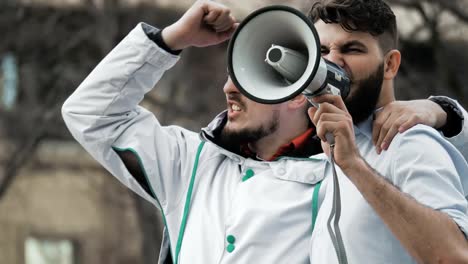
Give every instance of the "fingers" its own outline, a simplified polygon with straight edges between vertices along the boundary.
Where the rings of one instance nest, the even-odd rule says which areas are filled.
[[[313,120],[315,115],[318,110],[318,108],[314,107],[310,107],[308,110],[308,114],[310,119],[314,124],[315,125],[314,121]]]
[[[203,19],[204,22],[208,24],[213,24],[218,18],[221,14],[222,13],[218,11],[220,10],[213,9],[215,10],[209,10],[206,14]]]
[[[349,115],[344,112],[336,107],[328,103],[322,103],[319,109],[313,107],[309,108],[308,112],[309,116],[316,127],[316,131],[317,135],[323,142],[327,142],[326,133],[336,134],[339,129],[340,130],[352,128],[353,125],[352,120]]]
[[[313,107],[309,108],[308,113],[310,118],[316,127],[317,129],[317,134],[322,141],[327,142],[326,136],[327,132],[334,134],[335,129],[343,128],[332,124],[340,123],[344,122],[352,127],[353,126],[351,117],[347,111],[346,107],[341,97],[336,95],[326,94],[325,95],[317,96],[310,99],[319,104],[319,108]]]
[[[376,113],[376,114],[373,126],[373,142],[376,148],[377,153],[381,153],[382,150],[387,150],[396,134],[404,132],[419,123],[426,123],[424,119],[420,116],[424,116],[425,112],[421,110],[421,105],[417,101],[411,102],[402,102],[396,101],[385,106],[382,111]]]
[[[239,25],[239,23],[235,23],[231,28],[225,31],[221,32],[218,33],[218,42],[220,43],[231,38],[232,35],[235,31]]]
[[[316,133],[319,138],[324,142],[327,142],[326,134],[328,133],[332,133],[329,131],[334,131],[336,128],[336,122],[322,122],[316,126]]]
[[[376,113],[375,119],[373,125],[373,142],[376,148],[376,151],[379,155],[383,150],[387,150],[391,142],[398,131],[399,125],[404,121],[398,113],[392,113],[390,108],[386,109],[385,108],[380,112]]]
[[[230,9],[223,5],[210,0],[198,0],[191,6],[177,22],[162,30],[162,36],[167,45],[174,50],[180,50],[190,46],[201,47],[216,45],[229,39],[237,26],[235,19],[230,13]]]
[[[420,123],[422,123],[416,116],[412,116],[414,117],[409,118],[405,121],[399,126],[398,131],[399,133],[403,133],[404,132],[410,128]]]
[[[344,112],[338,111],[337,111],[328,105],[323,105],[318,109],[314,107],[309,108],[308,113],[310,118],[314,124],[315,125],[322,121],[339,121],[344,118],[342,117]],[[335,112],[332,111],[335,110]]]
[[[231,29],[236,22],[235,18],[231,15],[230,10],[226,7],[222,5],[212,2],[208,2],[205,7],[205,15],[203,21],[208,25],[212,27],[214,31],[218,32],[224,32]]]
[[[214,28],[216,32],[223,32],[228,30],[232,28],[235,22],[236,22],[233,16],[232,16],[228,13],[224,13],[220,15],[213,25],[213,29]]]
[[[375,144],[378,153],[380,154],[382,150],[388,150],[388,146],[389,147],[391,142],[395,136],[399,131],[399,129],[402,123],[407,119],[403,116],[395,116],[395,118],[394,119],[392,114],[392,118],[388,118],[386,122],[382,125],[379,136]]]
[[[317,136],[324,142],[327,142],[327,133],[332,134],[335,138],[339,137],[350,138],[354,137],[352,125],[352,121],[346,118],[345,119],[343,115],[339,115],[340,119],[330,120],[322,120],[317,124],[316,129]]]
[[[316,96],[312,97],[311,100],[316,103],[320,104],[327,103],[331,104],[335,106],[343,111],[348,112],[344,102],[341,96],[337,95],[329,94],[322,94],[324,95]]]
[[[382,126],[388,118],[389,117],[391,113],[387,108],[383,108],[381,111],[377,111],[374,115],[373,127],[372,132],[372,140],[374,145],[377,146],[377,142],[379,138],[380,134],[380,129],[381,131]]]
[[[376,148],[376,151],[379,155],[381,152],[381,147],[380,147],[383,140],[383,137],[380,136],[384,135],[385,136],[386,131],[382,131],[384,128],[384,123],[388,126],[391,114],[391,110],[388,109],[390,108],[385,108],[381,111],[379,111],[375,113],[375,118],[373,124],[372,135],[372,139],[373,143]]]
[[[320,118],[326,113],[331,113],[343,115],[349,117],[350,117],[349,113],[344,111],[336,106],[332,104],[327,102],[324,102],[320,104],[318,109],[314,111],[314,115],[310,117],[312,121],[316,126]]]

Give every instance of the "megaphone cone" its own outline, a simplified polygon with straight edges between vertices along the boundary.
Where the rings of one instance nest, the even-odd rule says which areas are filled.
[[[228,68],[231,79],[239,90],[250,99],[260,103],[271,104],[279,103],[289,100],[302,93],[311,96],[330,88],[328,79],[333,78],[333,86],[337,85],[342,95],[346,96],[349,91],[349,80],[341,68],[321,58],[319,37],[315,28],[306,16],[299,11],[290,7],[277,5],[263,8],[252,13],[240,24],[229,43],[228,54]]]

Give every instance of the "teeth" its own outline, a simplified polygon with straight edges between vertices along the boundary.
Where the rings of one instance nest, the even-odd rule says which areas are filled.
[[[232,106],[232,110],[235,111],[240,111],[241,109],[238,105],[234,104]]]

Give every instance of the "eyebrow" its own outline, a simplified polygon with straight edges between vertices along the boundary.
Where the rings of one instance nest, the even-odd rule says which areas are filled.
[[[339,47],[342,48],[348,48],[352,46],[356,46],[365,50],[367,50],[367,47],[361,42],[357,40],[352,40],[348,42],[346,42]],[[321,48],[329,48],[329,46],[324,44],[321,44]]]
[[[357,40],[353,40],[348,42],[346,42],[343,46],[342,44],[342,48],[348,48],[352,46],[356,46],[365,50],[367,50],[367,47],[361,42]]]

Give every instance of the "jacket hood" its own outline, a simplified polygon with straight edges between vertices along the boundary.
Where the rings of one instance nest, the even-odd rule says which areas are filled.
[[[220,113],[205,127],[201,129],[200,136],[203,140],[212,142],[216,140],[227,122],[227,110],[224,110],[224,111]]]

